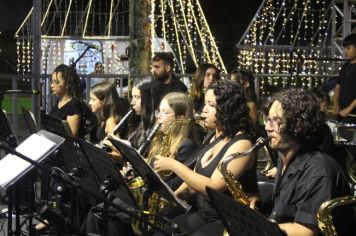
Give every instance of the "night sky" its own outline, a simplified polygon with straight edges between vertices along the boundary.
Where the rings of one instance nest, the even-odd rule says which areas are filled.
[[[235,59],[236,55],[235,45],[240,38],[256,12],[262,0],[200,0],[206,17],[221,53],[223,59],[229,72],[236,63]],[[0,54],[0,59],[6,59],[12,61],[12,58],[16,59],[16,51],[15,40],[13,36],[15,32],[25,17],[32,4],[32,1],[14,0],[0,0],[0,30],[2,33],[0,36],[0,48],[2,51]]]

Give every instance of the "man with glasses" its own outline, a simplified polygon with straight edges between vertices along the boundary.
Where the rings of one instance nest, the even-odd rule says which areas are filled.
[[[270,219],[278,223],[282,231],[289,235],[318,235],[319,232],[316,215],[319,208],[322,203],[333,198],[350,195],[350,189],[341,169],[335,161],[327,155],[319,151],[317,147],[319,138],[324,121],[324,115],[320,109],[319,103],[317,99],[311,92],[295,89],[291,89],[277,94],[267,105],[268,111],[265,117],[265,128],[270,139],[270,145],[272,149],[278,151],[280,158],[278,164],[273,196],[274,206],[271,214]],[[340,217],[336,217],[336,221],[337,229],[346,229],[346,227],[341,226]]]

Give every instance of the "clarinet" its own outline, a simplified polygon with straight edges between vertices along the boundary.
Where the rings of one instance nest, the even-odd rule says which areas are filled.
[[[134,110],[135,109],[131,108],[130,109],[126,114],[120,121],[112,130],[112,132],[115,136],[117,134],[126,122],[134,112]],[[101,141],[99,145],[100,148],[108,152],[111,152],[112,150],[111,148],[103,144],[102,141]]]
[[[138,153],[143,156],[145,155],[147,151],[149,146],[153,139],[156,134],[161,126],[161,125],[159,122],[158,124],[154,126],[154,127],[149,134],[145,140],[142,144],[138,149]]]
[[[154,127],[138,149],[137,150],[138,153],[142,156],[144,156],[146,153],[150,144],[157,133],[160,127],[161,127],[161,122],[154,126]],[[128,162],[126,163],[127,173],[126,172],[125,177],[127,180],[131,180],[135,178],[135,173],[134,173],[132,165]]]
[[[133,113],[134,112],[133,108],[130,108],[130,109],[127,113],[114,128],[113,127],[112,133],[115,135],[119,132],[122,127],[130,117]]]

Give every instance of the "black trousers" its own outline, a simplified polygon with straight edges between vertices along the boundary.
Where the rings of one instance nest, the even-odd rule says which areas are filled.
[[[187,233],[186,235],[199,236],[207,236],[205,235],[214,236],[219,236],[223,235],[224,229],[223,223],[219,220],[210,218],[206,218],[201,212],[200,210],[190,212],[186,213],[179,216],[172,220],[180,227],[177,229],[172,228],[174,227],[169,226],[165,226],[164,229],[167,233],[175,235],[185,235],[183,232]],[[159,232],[156,232],[152,235],[156,236],[165,235]]]

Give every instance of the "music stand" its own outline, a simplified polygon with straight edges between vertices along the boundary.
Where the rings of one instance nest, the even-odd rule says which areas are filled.
[[[64,139],[56,135],[43,130],[42,130],[37,133],[33,134],[19,145],[16,150],[19,154],[27,157],[30,161],[39,163],[48,157],[57,147],[63,143]],[[6,189],[9,189],[25,175],[35,167],[32,164],[17,156],[12,154],[7,154],[0,162],[0,190],[3,195]],[[8,210],[8,235],[12,235],[12,202],[11,195],[9,195]],[[20,221],[18,211],[18,204],[16,204],[16,232],[20,232]],[[0,143],[1,148],[3,148],[8,151],[13,149],[4,143]],[[30,226],[32,224],[32,215],[28,218]],[[29,209],[32,210],[33,205],[31,205],[33,200],[29,204]]]
[[[38,130],[35,118],[33,113],[25,108],[23,107],[21,107],[25,122],[28,129],[31,135],[38,132]]]
[[[270,222],[267,218],[257,211],[252,209],[237,202],[230,197],[220,192],[214,190],[208,187],[206,187],[207,192],[210,198],[213,202],[217,211],[220,216],[223,223],[229,234],[230,235],[248,236],[253,235],[265,235],[282,236],[284,235],[277,224]]]
[[[53,132],[57,131],[57,133],[60,132],[60,133],[72,135],[68,122],[44,113],[41,113],[41,129],[47,130],[48,131]]]
[[[93,145],[82,139],[78,139],[78,140],[83,151],[85,153],[89,163],[94,171],[99,181],[99,184],[103,184],[106,181],[111,179],[114,188],[110,191],[112,195],[119,198],[124,202],[134,209],[138,210],[139,208],[131,192],[122,176],[119,172],[118,168],[115,165],[112,159],[107,152]]]
[[[160,177],[135,149],[120,141],[110,136],[108,137],[111,142],[123,155],[131,164],[138,174],[142,177],[144,181],[152,192],[157,192],[159,196],[164,198],[174,206],[181,210],[185,212],[189,210],[190,208],[189,204],[181,200],[175,195],[171,189]]]
[[[17,140],[15,135],[4,110],[0,109],[0,141],[3,141],[9,144],[10,146],[15,147],[17,146]]]

